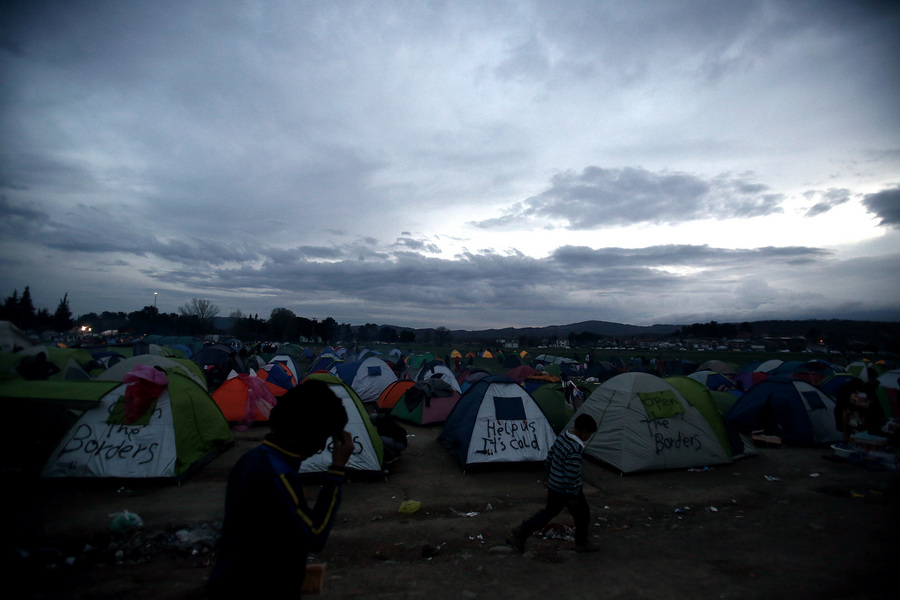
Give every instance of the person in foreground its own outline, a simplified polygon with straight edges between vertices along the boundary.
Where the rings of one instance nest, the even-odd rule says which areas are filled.
[[[546,480],[547,498],[545,507],[512,529],[511,536],[506,541],[520,553],[524,552],[526,539],[533,533],[546,525],[565,508],[570,512],[575,521],[575,552],[597,552],[601,547],[588,541],[590,518],[590,510],[582,489],[582,460],[585,442],[596,432],[597,426],[593,418],[586,414],[580,414],[575,420],[573,428],[560,434],[551,448],[546,459],[547,475]]]
[[[349,419],[341,401],[323,381],[307,380],[287,392],[272,409],[269,419],[271,430],[264,442],[241,457],[232,469],[227,482],[223,528],[216,561],[207,589],[209,598],[245,598],[259,596],[299,597],[306,572],[307,554],[323,548],[334,523],[341,498],[341,487],[345,477],[344,468],[353,450],[352,436],[344,429]],[[315,505],[310,508],[306,502],[299,468],[302,461],[325,448],[332,439],[332,464],[325,476]]]

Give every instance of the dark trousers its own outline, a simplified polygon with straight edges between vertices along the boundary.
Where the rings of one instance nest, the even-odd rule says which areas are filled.
[[[564,509],[567,509],[574,519],[575,525],[575,541],[578,546],[588,543],[588,532],[590,521],[590,508],[582,491],[576,496],[548,490],[546,506],[521,523],[522,534],[526,537],[545,526]]]

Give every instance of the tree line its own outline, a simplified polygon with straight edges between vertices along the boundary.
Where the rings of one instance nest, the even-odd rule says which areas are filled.
[[[415,332],[369,323],[355,328],[346,323],[339,323],[331,317],[320,320],[299,316],[289,309],[280,307],[272,310],[268,318],[261,318],[258,314],[244,316],[241,311],[233,311],[227,320],[229,326],[223,330],[217,326],[221,310],[208,299],[194,298],[172,313],[162,313],[154,306],[146,306],[130,313],[106,311],[100,313],[92,312],[73,318],[67,295],[62,298],[54,313],[45,308],[38,309],[34,305],[29,286],[20,295],[16,289],[0,306],[0,320],[10,321],[23,330],[40,334],[50,331],[60,334],[71,333],[76,324],[90,329],[94,335],[113,330],[124,336],[152,335],[201,336],[212,334],[230,334],[240,340],[284,342],[315,338],[324,342],[356,340],[360,342],[413,343],[416,339]],[[438,328],[443,334],[447,328]]]

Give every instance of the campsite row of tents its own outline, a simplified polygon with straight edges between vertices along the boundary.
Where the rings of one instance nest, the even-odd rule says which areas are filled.
[[[791,374],[773,372],[784,362],[754,377],[741,390],[735,382],[738,368],[724,373],[710,369],[666,378],[648,372],[620,372],[593,386],[577,385],[583,401],[573,402],[570,383],[554,374],[567,361],[544,356],[528,365],[521,364],[499,374],[472,364],[457,374],[442,360],[363,351],[350,362],[345,354],[330,348],[316,355],[307,348],[287,344],[265,360],[255,356],[245,362],[228,346],[203,348],[190,358],[156,353],[120,358],[90,374],[82,368],[85,350],[44,349],[52,361],[67,367],[45,382],[14,378],[0,382],[0,398],[17,409],[23,422],[46,424],[37,443],[31,430],[12,442],[33,447],[32,460],[45,476],[182,477],[233,443],[232,427],[246,427],[265,420],[278,398],[307,376],[325,381],[344,403],[351,418],[349,426],[357,448],[347,467],[360,471],[382,472],[386,452],[373,415],[380,413],[417,426],[441,426],[440,441],[464,470],[486,464],[541,461],[558,433],[583,411],[594,417],[599,429],[587,445],[585,453],[624,472],[703,466],[726,463],[755,451],[747,435],[753,431],[775,431],[788,444],[826,444],[843,439],[834,422],[834,398],[809,381],[793,376],[796,372],[812,372],[809,364]],[[143,364],[165,372],[165,390],[149,404],[136,422],[124,418]],[[304,463],[303,470],[324,470],[330,462],[326,451]],[[221,384],[209,390],[210,369],[230,368]],[[0,357],[2,369],[21,357]],[[820,384],[841,373],[832,373],[819,380]],[[80,369],[86,376],[70,377]]]

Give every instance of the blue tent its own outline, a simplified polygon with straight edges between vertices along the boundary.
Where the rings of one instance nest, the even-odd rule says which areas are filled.
[[[818,445],[831,443],[842,440],[843,436],[837,429],[834,417],[834,400],[813,385],[794,378],[779,376],[773,376],[757,384],[741,396],[727,414],[726,419],[745,432],[761,430],[768,434],[780,436],[785,444]]]

